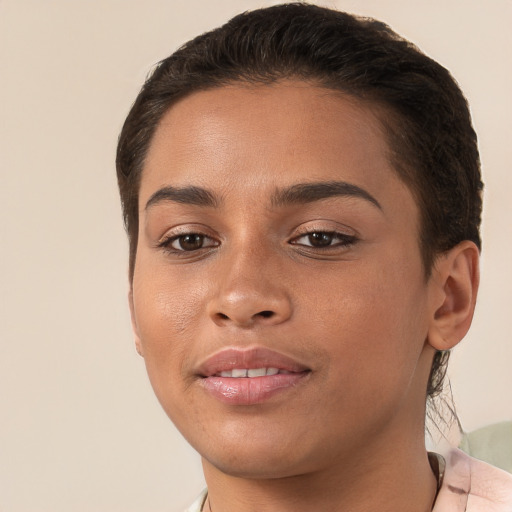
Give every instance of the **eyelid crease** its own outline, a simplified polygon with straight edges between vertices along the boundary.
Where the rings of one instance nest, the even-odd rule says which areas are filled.
[[[289,236],[305,235],[317,232],[338,234],[342,236],[362,238],[358,231],[353,228],[341,223],[325,219],[316,219],[314,220],[305,222],[293,229]]]
[[[337,232],[325,231],[315,230],[317,231],[313,231],[301,234],[293,238],[290,242],[293,245],[299,245],[307,247],[312,247],[316,249],[331,249],[342,246],[346,247],[354,244],[360,240],[357,236],[353,235],[349,235]],[[297,240],[319,233],[326,234],[333,237],[333,240],[338,240],[339,242],[327,246],[321,247],[316,247],[312,245],[302,244],[297,242]]]
[[[219,244],[219,242],[209,235],[205,233],[196,231],[188,231],[186,232],[170,234],[167,234],[162,237],[156,242],[158,246],[161,246],[182,237],[193,235],[198,235],[206,239],[212,240]]]
[[[160,236],[156,242],[156,244],[169,239],[178,237],[183,236],[195,234],[210,238],[216,238],[216,234],[212,234],[212,229],[209,228],[200,224],[193,223],[189,224],[183,224],[167,228],[162,236]]]
[[[219,246],[220,242],[212,237],[200,233],[188,232],[189,233],[184,233],[165,236],[158,241],[156,248],[162,250],[167,253],[177,257],[183,257],[181,258],[190,257],[203,253],[206,251]],[[188,235],[198,235],[202,237],[204,241],[208,239],[209,243],[196,249],[192,249],[188,250],[184,248],[180,249],[173,247],[173,244],[182,237],[190,236]]]

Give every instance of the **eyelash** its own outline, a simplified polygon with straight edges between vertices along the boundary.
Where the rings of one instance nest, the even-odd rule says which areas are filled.
[[[158,245],[158,247],[163,249],[168,252],[179,255],[193,253],[202,250],[216,247],[220,244],[204,233],[191,231],[190,232],[186,232],[175,235],[171,235],[164,238]],[[214,243],[194,249],[179,249],[172,246],[174,242],[179,242],[181,238],[183,242],[186,237],[200,237],[202,241],[209,240]]]
[[[355,244],[358,240],[356,236],[338,232],[318,229],[314,229],[303,233],[291,240],[291,244],[305,247],[319,251],[325,251],[337,248],[347,248]],[[338,240],[338,242],[336,243],[323,246],[315,246],[311,244],[309,245],[297,243],[297,241],[303,238],[308,238],[311,243],[311,238],[316,235],[320,235],[325,238],[326,237],[332,239],[329,241]]]
[[[290,240],[289,244],[297,246],[307,251],[325,252],[341,248],[346,249],[354,245],[359,240],[356,236],[334,231],[315,229],[304,232]],[[220,243],[202,232],[190,231],[168,236],[158,243],[158,247],[163,249],[167,252],[179,256],[186,256],[219,246]],[[173,243],[177,242],[181,245],[187,237],[200,237],[201,247],[186,249],[173,247]],[[323,246],[321,245],[317,246],[313,245],[312,237],[318,236],[316,242],[322,242],[322,238],[329,243]],[[304,238],[308,238],[309,244],[301,243],[297,242]],[[209,241],[208,245],[203,245],[205,241]]]

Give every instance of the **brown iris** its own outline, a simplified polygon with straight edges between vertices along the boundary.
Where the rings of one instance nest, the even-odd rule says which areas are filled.
[[[333,233],[315,232],[308,235],[308,239],[311,245],[315,247],[322,247],[329,246],[332,242],[334,235]]]
[[[198,234],[187,234],[179,237],[177,239],[178,244],[181,249],[185,251],[191,251],[201,249],[203,246],[205,236]]]

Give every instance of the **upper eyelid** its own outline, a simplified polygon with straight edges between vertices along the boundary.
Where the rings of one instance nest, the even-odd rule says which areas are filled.
[[[335,237],[344,238],[356,238],[358,237],[354,234],[350,233],[345,233],[340,231],[332,230],[319,229],[315,229],[315,230],[306,231],[301,233],[296,234],[293,238],[293,239],[300,238],[311,235],[312,234],[319,233],[323,233],[331,235]]]
[[[333,234],[342,237],[349,238],[360,239],[359,233],[354,229],[346,225],[326,219],[313,219],[293,228],[287,237],[288,241],[310,234],[320,232]],[[189,234],[197,234],[216,241],[220,244],[224,241],[225,237],[220,233],[206,225],[192,223],[188,224],[178,225],[167,229],[164,234],[159,237],[155,241],[157,245],[165,243],[172,239]],[[326,225],[327,222],[332,225]]]
[[[203,237],[203,241],[209,240],[207,241],[211,242],[195,250],[196,251],[213,247],[216,247],[220,245],[219,242],[211,237],[197,233],[193,233]],[[169,237],[168,241],[166,245],[172,246],[172,244],[184,236],[187,236],[187,234],[181,234],[183,235],[178,235],[170,237]],[[192,252],[194,251],[189,251]]]
[[[167,234],[160,238],[156,243],[160,246],[165,244],[169,244],[181,237],[194,234],[199,235],[209,240],[213,241],[216,245],[220,245],[220,241],[213,237],[204,233],[196,231],[190,231],[186,232],[171,234]]]
[[[355,235],[351,235],[333,231],[320,230],[312,231],[300,234],[292,238],[289,242],[294,244],[292,245],[301,245],[303,244],[293,243],[302,238],[308,237],[310,235],[314,233],[326,233],[334,236],[334,240],[338,239],[344,241],[348,244],[348,243],[352,244],[358,242],[359,238]],[[334,246],[329,247],[335,247]]]
[[[205,226],[197,225],[192,224],[192,225],[177,226],[167,229],[162,236],[157,239],[157,243],[168,241],[168,240],[191,234],[197,234],[208,238],[215,239],[220,239],[220,237],[212,232],[213,231]]]
[[[184,233],[172,234],[168,234],[161,237],[155,245],[156,249],[162,250],[168,254],[172,254],[176,256],[185,257],[188,255],[190,257],[203,251],[212,249],[219,246],[220,242],[215,238],[195,232],[182,232]],[[188,235],[189,234],[197,234],[213,242],[199,248],[191,250],[179,249],[173,247],[173,244],[181,237]]]
[[[346,237],[351,237],[360,238],[359,233],[354,229],[348,226],[338,223],[334,226],[330,226],[315,224],[314,221],[309,223],[305,223],[294,229],[292,233],[290,234],[290,238],[295,238],[301,236],[307,235],[312,233],[319,232],[330,233]],[[324,220],[319,222],[325,222]]]

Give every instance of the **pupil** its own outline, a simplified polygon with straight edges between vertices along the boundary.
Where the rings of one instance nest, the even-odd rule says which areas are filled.
[[[330,245],[332,241],[333,237],[333,235],[329,233],[313,233],[309,235],[309,240],[312,246],[321,247]]]
[[[197,234],[192,234],[188,235],[180,236],[180,245],[183,250],[195,250],[201,248],[204,240],[204,236]]]

